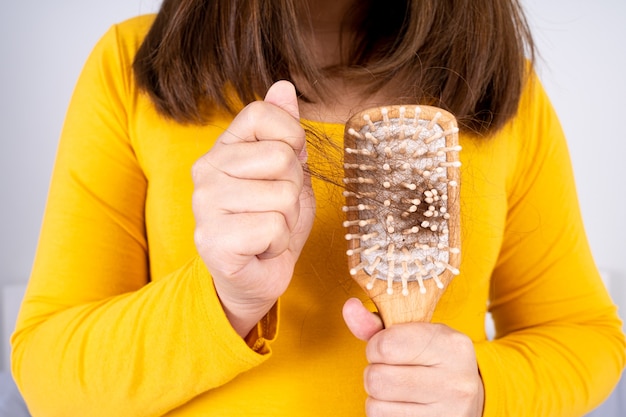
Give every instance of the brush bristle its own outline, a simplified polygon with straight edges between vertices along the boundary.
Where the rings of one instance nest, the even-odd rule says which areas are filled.
[[[368,290],[373,287],[376,279],[386,280],[389,295],[399,285],[403,294],[408,295],[409,282],[417,281],[421,294],[426,292],[425,280],[433,279],[439,289],[446,285],[441,279],[442,275],[458,275],[460,247],[458,202],[459,190],[459,159],[458,130],[454,117],[441,109],[425,106],[404,107],[391,106],[363,112],[351,119],[346,126],[345,151],[345,171],[346,223],[351,275],[363,273],[369,275]]]

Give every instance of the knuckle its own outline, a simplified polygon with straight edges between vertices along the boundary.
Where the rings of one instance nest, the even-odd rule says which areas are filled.
[[[382,405],[380,401],[377,401],[371,398],[367,398],[365,406],[366,416],[369,417],[376,417],[383,416],[383,414]]]
[[[271,236],[281,237],[288,236],[289,230],[286,224],[285,220],[284,215],[279,212],[271,212],[269,214],[270,218],[268,222],[268,226],[272,229],[270,230]]]
[[[280,141],[271,141],[266,145],[271,147],[271,156],[272,162],[278,169],[283,170],[288,170],[294,166],[297,161],[296,156],[293,150],[287,143]]]
[[[210,228],[201,227],[197,227],[194,231],[193,238],[194,236],[194,243],[199,253],[202,258],[208,265],[212,265],[214,263],[216,250],[215,252],[214,247],[218,246],[216,240],[216,236],[210,232]]]
[[[206,190],[202,190],[197,188],[193,192],[191,198],[191,203],[192,209],[196,223],[196,227],[198,227],[199,223],[206,220],[208,212],[207,208],[211,199],[207,194]]]
[[[398,387],[406,387],[405,383],[406,379],[402,375],[395,372],[393,368],[387,365],[379,364],[368,365],[364,373],[364,385],[366,393],[371,397],[380,401],[389,401],[398,397]]]
[[[466,345],[469,339],[465,334],[458,332],[454,331],[450,331],[447,335],[449,341],[455,345],[453,346],[459,346]]]
[[[441,324],[436,324],[436,334],[440,337],[445,338],[445,343],[453,353],[459,357],[464,357],[475,356],[473,342],[470,337],[463,333],[456,331],[445,325]]]
[[[200,247],[205,245],[208,239],[207,233],[206,232],[203,228],[197,227],[194,231],[194,241],[196,245]]]
[[[194,185],[206,183],[211,183],[211,181],[206,181],[210,176],[214,176],[218,170],[217,165],[214,154],[214,153],[218,152],[214,148],[209,152],[205,154],[196,160],[192,165],[190,170],[191,172],[191,178]]]
[[[259,100],[250,103],[239,113],[238,118],[243,119],[244,123],[250,126],[258,126],[265,123],[269,120],[273,120],[272,110],[272,106],[269,106],[266,102]]]
[[[261,117],[267,113],[268,106],[265,102],[260,100],[256,100],[249,103],[242,111],[246,113],[246,116],[252,118]]]
[[[191,174],[192,180],[196,185],[204,175],[206,171],[206,164],[203,158],[200,158],[193,163],[191,169]]]
[[[374,365],[369,365],[371,366],[367,366],[364,372],[364,385],[366,393],[370,396],[375,398],[380,396],[381,384],[381,377],[378,371],[378,367]]]
[[[191,199],[192,210],[197,221],[202,220],[206,220],[213,214],[216,209],[216,199],[221,191],[218,183],[211,181],[204,181],[200,179],[194,181],[194,188],[192,192]]]
[[[473,343],[471,339],[466,335],[462,333],[456,332],[450,336],[451,346],[454,346],[457,354],[464,357],[475,356]]]
[[[300,188],[295,183],[288,181],[290,182],[283,182],[279,184],[276,184],[276,194],[282,203],[283,207],[289,208],[294,206],[299,202]]]
[[[281,253],[288,248],[289,240],[289,230],[286,224],[284,216],[278,212],[269,212],[263,215],[263,220],[257,233],[257,238],[252,242],[248,242],[247,245],[256,247],[256,251],[261,251],[261,250],[269,256],[275,256]],[[250,251],[254,251],[252,248]]]
[[[396,344],[390,336],[390,332],[381,332],[375,337],[371,339],[367,347],[368,359],[375,362],[385,358],[389,358],[395,355],[397,347]]]
[[[470,378],[466,378],[455,382],[454,391],[454,395],[457,400],[459,404],[464,404],[469,405],[473,404],[479,392],[479,388],[476,381]]]
[[[197,227],[194,231],[194,242],[196,246],[200,251],[204,253],[206,248],[211,248],[215,243],[215,235],[211,233],[209,228],[201,227]]]

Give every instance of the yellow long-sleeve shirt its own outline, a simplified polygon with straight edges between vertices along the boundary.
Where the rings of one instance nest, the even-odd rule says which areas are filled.
[[[298,263],[293,281],[276,308],[257,326],[254,350],[232,330],[221,308],[209,274],[194,248],[190,166],[211,147],[233,118],[216,112],[206,126],[183,126],[159,116],[147,96],[136,89],[131,70],[132,59],[154,17],[146,15],[113,27],[96,46],[77,84],[63,130],[34,267],[13,339],[13,372],[33,416],[364,416],[363,370],[366,365],[363,343],[350,334],[341,317],[341,306],[349,296],[366,297],[347,274],[341,191],[329,182],[314,180],[318,209],[314,228]],[[582,225],[567,149],[558,120],[537,79],[530,81],[524,93],[518,115],[493,138],[473,138],[462,134],[462,273],[454,279],[435,312],[434,321],[443,322],[473,338],[486,391],[485,416],[578,416],[597,405],[609,392],[625,365],[625,344],[620,321],[592,260]],[[310,146],[310,164],[337,176],[336,155]],[[343,125],[309,123],[341,143]],[[497,339],[487,341],[483,323],[489,309],[497,324]]]

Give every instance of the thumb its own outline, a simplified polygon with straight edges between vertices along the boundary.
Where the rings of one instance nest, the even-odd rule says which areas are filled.
[[[365,307],[361,301],[356,298],[352,298],[347,300],[343,308],[343,316],[347,326],[354,336],[361,340],[368,341],[372,336],[380,331],[384,328],[381,318],[377,315],[371,312]]]
[[[299,120],[299,111],[298,100],[295,87],[291,82],[284,80],[275,83],[270,87],[266,94],[264,101],[275,105],[283,109],[296,119]]]
[[[297,120],[300,121],[298,100],[295,87],[290,81],[282,80],[273,84],[268,90],[264,99],[265,102],[270,103],[279,107],[285,111]],[[298,156],[299,160],[304,164],[307,160],[308,156],[306,146],[306,142],[305,140],[303,147]]]

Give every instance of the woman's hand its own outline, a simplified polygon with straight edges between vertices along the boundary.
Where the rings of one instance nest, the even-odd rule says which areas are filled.
[[[227,130],[220,136],[212,149],[195,163],[192,172],[194,184],[193,207],[196,222],[195,243],[200,255],[212,275],[215,287],[223,307],[235,330],[244,337],[272,306],[289,285],[294,267],[312,226],[315,209],[315,202],[309,177],[304,168],[307,158],[305,133],[299,121],[298,103],[295,90],[291,83],[282,80],[271,87],[264,100],[251,103],[237,115]]]
[[[390,416],[459,417],[482,417],[484,390],[477,366],[473,344],[467,336],[441,324],[420,323],[398,324],[384,330],[380,319],[365,308],[358,299],[350,299],[345,303],[343,312],[346,323],[355,336],[367,342],[366,354],[369,364],[364,373],[365,389],[369,396],[366,407],[368,417]]]

